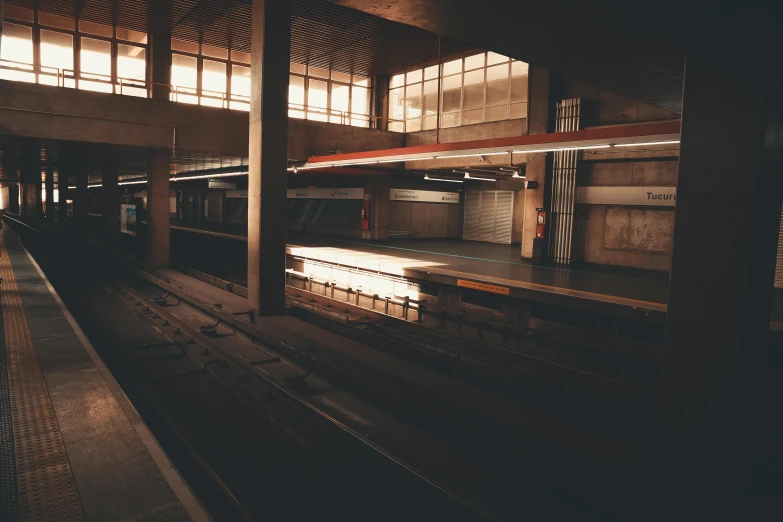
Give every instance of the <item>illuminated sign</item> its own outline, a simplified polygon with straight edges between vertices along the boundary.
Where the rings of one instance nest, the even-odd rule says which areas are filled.
[[[586,187],[577,187],[576,203],[600,205],[654,206],[666,206],[673,207],[676,203],[676,187],[668,186],[590,186]]]
[[[448,203],[455,204],[460,202],[460,194],[457,192],[443,192],[435,191],[413,190],[391,188],[389,197],[390,201],[403,201],[420,202],[443,203]]]

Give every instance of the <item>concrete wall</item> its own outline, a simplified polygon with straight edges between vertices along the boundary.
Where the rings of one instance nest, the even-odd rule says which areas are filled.
[[[191,105],[158,100],[84,91],[11,81],[0,80],[0,134],[49,139],[111,144],[150,148],[171,149],[176,140],[176,150],[244,157],[248,154],[249,118],[246,112]],[[404,146],[404,134],[305,120],[289,119],[288,157],[292,159],[305,159],[317,150],[342,150],[346,152],[399,147]]]
[[[646,269],[669,271],[671,263],[671,248],[673,237],[673,208],[626,207],[610,206],[586,206],[582,206],[587,215],[584,251],[585,262],[607,265],[625,266]],[[619,160],[584,161],[579,164],[580,184],[591,186],[675,186],[677,182],[677,158],[672,156],[678,153],[677,148],[671,148],[666,152],[655,153],[666,157],[652,158],[638,158],[640,153],[627,153],[636,156]]]
[[[610,125],[637,122],[673,119],[679,118],[678,114],[635,100],[625,97],[578,80],[568,78],[565,82],[562,92],[562,98],[578,97],[582,99],[582,112],[581,123],[583,127]]]
[[[422,238],[462,238],[462,203],[455,204],[409,202],[391,201],[389,205],[389,231],[413,231],[414,235],[405,237]]]

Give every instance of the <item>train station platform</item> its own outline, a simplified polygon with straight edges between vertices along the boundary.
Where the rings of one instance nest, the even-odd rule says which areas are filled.
[[[0,266],[3,332],[0,336],[0,439],[0,520],[11,522],[19,520],[95,521],[124,520],[206,521],[210,519],[150,432],[38,266],[7,225],[0,234]]]

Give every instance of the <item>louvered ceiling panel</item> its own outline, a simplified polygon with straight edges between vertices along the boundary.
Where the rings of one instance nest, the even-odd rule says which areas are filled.
[[[355,10],[320,0],[292,0],[292,26],[291,61],[340,71],[366,75],[395,73],[437,60],[439,43],[437,35],[421,29],[389,21]],[[6,0],[7,3],[29,8],[37,7],[42,11],[65,16],[77,16],[88,21],[146,32],[153,21],[169,24],[175,38],[246,52],[250,52],[252,0]],[[444,38],[441,43],[443,58],[471,51],[469,46]]]

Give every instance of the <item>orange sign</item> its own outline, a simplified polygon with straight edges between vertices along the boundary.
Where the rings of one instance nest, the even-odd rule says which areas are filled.
[[[459,279],[457,281],[457,286],[481,291],[499,294],[504,295],[509,295],[510,291],[509,287],[505,287],[478,282]]]

